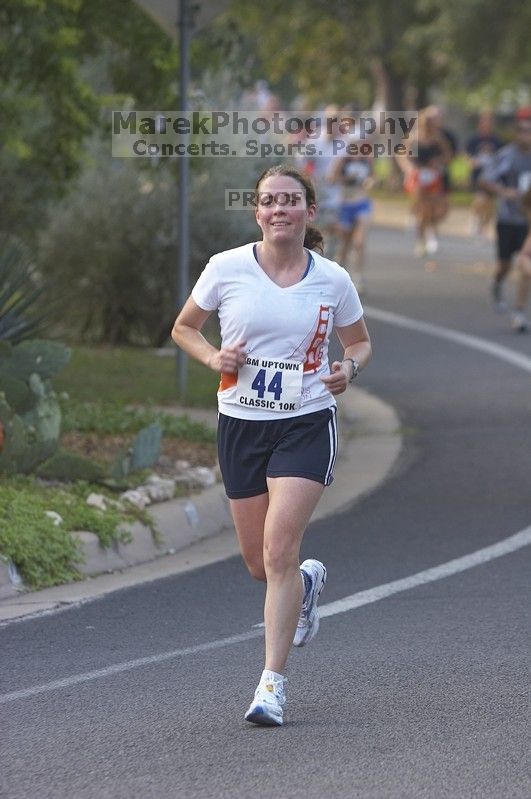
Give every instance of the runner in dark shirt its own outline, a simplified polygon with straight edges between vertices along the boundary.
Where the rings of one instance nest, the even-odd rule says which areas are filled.
[[[493,196],[482,189],[477,183],[483,170],[490,166],[495,154],[503,145],[502,140],[493,133],[493,120],[490,112],[484,112],[479,116],[477,131],[467,142],[466,151],[471,163],[471,170],[470,177],[471,189],[474,193],[472,208],[474,218],[472,234],[483,234],[494,217],[495,205]]]
[[[511,268],[513,256],[522,249],[528,232],[528,221],[521,204],[522,198],[531,187],[531,107],[520,109],[515,116],[515,135],[514,142],[500,149],[496,154],[492,162],[481,174],[478,185],[486,191],[498,197],[497,228],[498,263],[492,287],[492,294],[495,307],[500,313],[506,310],[503,294],[503,283]]]

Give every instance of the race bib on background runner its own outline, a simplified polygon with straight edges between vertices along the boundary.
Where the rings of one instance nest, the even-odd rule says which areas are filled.
[[[277,360],[270,358],[252,357],[248,355],[245,365],[239,369],[237,385],[237,401],[243,407],[255,407],[278,412],[294,411],[300,408],[301,401],[303,370],[303,363],[290,360]]]
[[[418,178],[420,186],[425,187],[431,186],[433,184],[437,181],[439,174],[437,171],[429,168],[420,168],[418,171]]]

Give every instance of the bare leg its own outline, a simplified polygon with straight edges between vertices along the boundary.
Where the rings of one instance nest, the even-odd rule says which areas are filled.
[[[449,211],[449,197],[447,193],[443,193],[439,195],[434,195],[433,200],[433,206],[434,204],[433,213],[433,218],[434,225],[441,221],[445,218]]]
[[[253,497],[234,500],[230,500],[230,506],[243,559],[250,573],[254,578],[265,582],[266,578],[263,556],[264,540],[264,527],[269,504],[269,492]]]
[[[270,497],[264,532],[264,562],[267,579],[267,587],[264,612],[266,635],[266,651],[265,668],[282,674],[293,642],[303,597],[303,589],[299,566],[300,547],[304,532],[324,488],[322,484],[304,478],[292,477],[268,478]]]
[[[353,229],[339,228],[340,242],[339,255],[338,262],[346,268],[348,268],[348,259],[352,244]]]
[[[501,283],[505,278],[509,272],[511,268],[511,259],[499,259],[495,276],[495,282]]]
[[[477,221],[477,232],[481,233],[484,232],[493,217],[494,208],[494,204],[491,197],[483,192],[477,192],[474,197],[472,208],[475,217]]]
[[[520,252],[517,259],[518,273],[517,295],[516,302],[516,308],[518,311],[525,312],[529,298],[531,287],[531,256],[523,252]]]
[[[418,198],[417,209],[417,244],[423,246],[425,245],[426,235],[432,221],[431,207],[429,198],[423,194],[420,194]]]
[[[353,233],[353,242],[356,255],[356,270],[362,277],[365,272],[366,259],[365,257],[366,251],[366,237],[369,221],[367,218],[360,218],[357,223]]]
[[[265,668],[278,673],[283,673],[295,633],[303,598],[303,586],[299,566],[301,541],[314,509],[324,489],[323,485],[314,481],[295,477],[268,478],[269,493],[245,499],[229,500],[243,558],[252,576],[267,583],[264,613],[266,632],[266,653]]]

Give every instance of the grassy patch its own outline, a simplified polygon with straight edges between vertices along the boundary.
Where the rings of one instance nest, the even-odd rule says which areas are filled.
[[[132,522],[138,519],[152,526],[149,515],[132,507],[123,511],[113,508],[103,512],[86,504],[86,498],[92,490],[102,491],[101,487],[95,488],[85,483],[72,484],[65,488],[45,485],[30,477],[3,478],[0,488],[0,553],[12,559],[21,573],[27,585],[33,588],[43,588],[82,578],[75,566],[81,559],[80,551],[69,533],[78,530],[87,530],[97,534],[102,546],[109,547],[115,540],[126,541],[131,537],[119,527],[125,522]],[[57,527],[44,511],[55,511],[62,517],[63,523]]]
[[[137,433],[144,427],[156,422],[160,425],[165,436],[203,443],[208,443],[216,441],[216,433],[205,425],[191,420],[186,416],[178,416],[150,409],[127,409],[115,402],[82,402],[62,401],[62,432],[67,433],[72,431],[85,432],[94,432],[105,434]]]
[[[159,356],[153,350],[134,348],[100,348],[73,347],[70,364],[53,380],[55,389],[60,392],[67,392],[72,400],[80,402],[96,402],[103,401],[113,404],[165,405],[174,404],[181,401],[177,377],[176,358],[171,356]],[[194,407],[215,407],[219,375],[189,358],[188,363],[188,388],[184,404]]]
[[[171,459],[183,459],[202,464],[215,462],[215,431],[183,415],[164,412],[164,406],[175,405],[179,400],[175,357],[160,357],[152,350],[125,348],[98,348],[74,347],[70,364],[52,380],[56,392],[66,392],[70,398],[62,400],[62,437],[71,443],[67,450],[92,458],[105,467],[112,462],[142,428],[157,422],[163,430],[163,452]],[[0,477],[0,554],[10,558],[18,568],[27,586],[36,589],[83,578],[76,568],[82,554],[69,532],[85,530],[96,534],[105,548],[117,540],[127,540],[129,535],[120,528],[124,522],[142,521],[156,533],[150,515],[131,506],[126,510],[111,508],[104,512],[86,505],[86,498],[91,491],[112,495],[106,488],[79,481],[61,486],[46,484],[31,477]],[[215,407],[218,376],[201,365],[189,360],[187,406]],[[57,511],[64,522],[58,527],[45,514],[46,510]],[[143,475],[137,472],[122,482],[139,485]],[[182,486],[176,490],[176,495],[187,492]]]

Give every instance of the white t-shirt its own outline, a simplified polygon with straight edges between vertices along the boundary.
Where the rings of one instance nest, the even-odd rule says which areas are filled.
[[[312,251],[314,266],[301,281],[284,289],[270,279],[257,262],[253,252],[254,243],[219,253],[211,258],[192,291],[192,297],[199,307],[207,311],[218,311],[223,347],[246,340],[247,362],[237,375],[222,373],[218,396],[219,411],[226,415],[244,419],[270,419],[289,418],[334,406],[336,401],[319,378],[329,374],[328,343],[333,327],[344,327],[357,321],[363,316],[363,310],[356,290],[346,270],[337,264]]]

